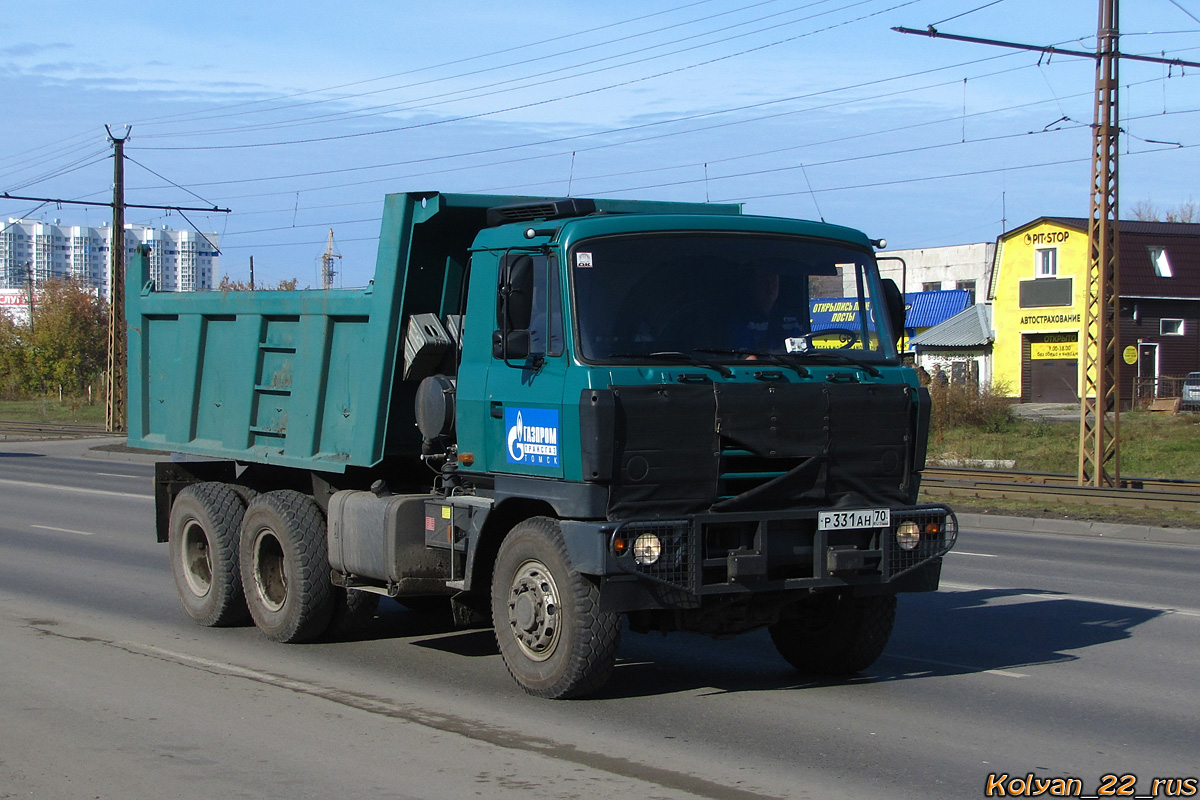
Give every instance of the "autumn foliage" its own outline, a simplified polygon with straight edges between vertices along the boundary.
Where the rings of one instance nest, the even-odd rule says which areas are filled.
[[[30,326],[16,324],[4,314],[0,314],[0,394],[7,400],[62,392],[63,396],[87,397],[89,387],[93,387],[93,396],[103,397],[102,381],[107,359],[107,303],[88,290],[71,281],[53,280],[45,283],[37,297]]]

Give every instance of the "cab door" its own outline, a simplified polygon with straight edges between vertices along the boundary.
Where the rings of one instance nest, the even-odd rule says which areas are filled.
[[[501,256],[496,291],[496,326],[493,336],[493,350],[487,373],[487,468],[489,472],[551,477],[563,476],[563,416],[562,401],[567,364],[564,345],[562,284],[556,259],[541,252],[512,250]]]

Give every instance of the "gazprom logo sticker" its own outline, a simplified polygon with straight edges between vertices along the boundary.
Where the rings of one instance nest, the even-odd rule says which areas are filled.
[[[510,463],[550,467],[559,467],[559,417],[557,409],[506,408],[505,414],[507,461]]]

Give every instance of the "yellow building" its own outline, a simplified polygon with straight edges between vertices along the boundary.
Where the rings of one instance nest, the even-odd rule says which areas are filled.
[[[1087,221],[1043,217],[1000,237],[992,279],[993,324],[997,334],[993,352],[993,381],[1007,384],[1010,395],[1027,402],[1074,402],[1078,399],[1079,356],[1088,251],[1087,229],[1076,224]]]
[[[993,349],[993,381],[1006,383],[1009,395],[1024,402],[1077,402],[1081,382],[1080,361],[1089,246],[1087,218],[1042,217],[1000,237],[989,290],[996,338]],[[1120,359],[1118,384],[1123,405],[1178,393],[1172,378],[1200,369],[1200,224],[1121,221],[1118,329]]]

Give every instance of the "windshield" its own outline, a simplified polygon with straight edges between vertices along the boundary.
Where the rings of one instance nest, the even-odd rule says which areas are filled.
[[[581,356],[590,361],[691,354],[727,361],[758,354],[815,360],[848,357],[857,361],[876,362],[894,357],[894,346],[879,332],[887,330],[881,298],[875,297],[874,262],[871,253],[826,241],[757,233],[677,233],[635,234],[587,239],[575,247],[569,260]]]

